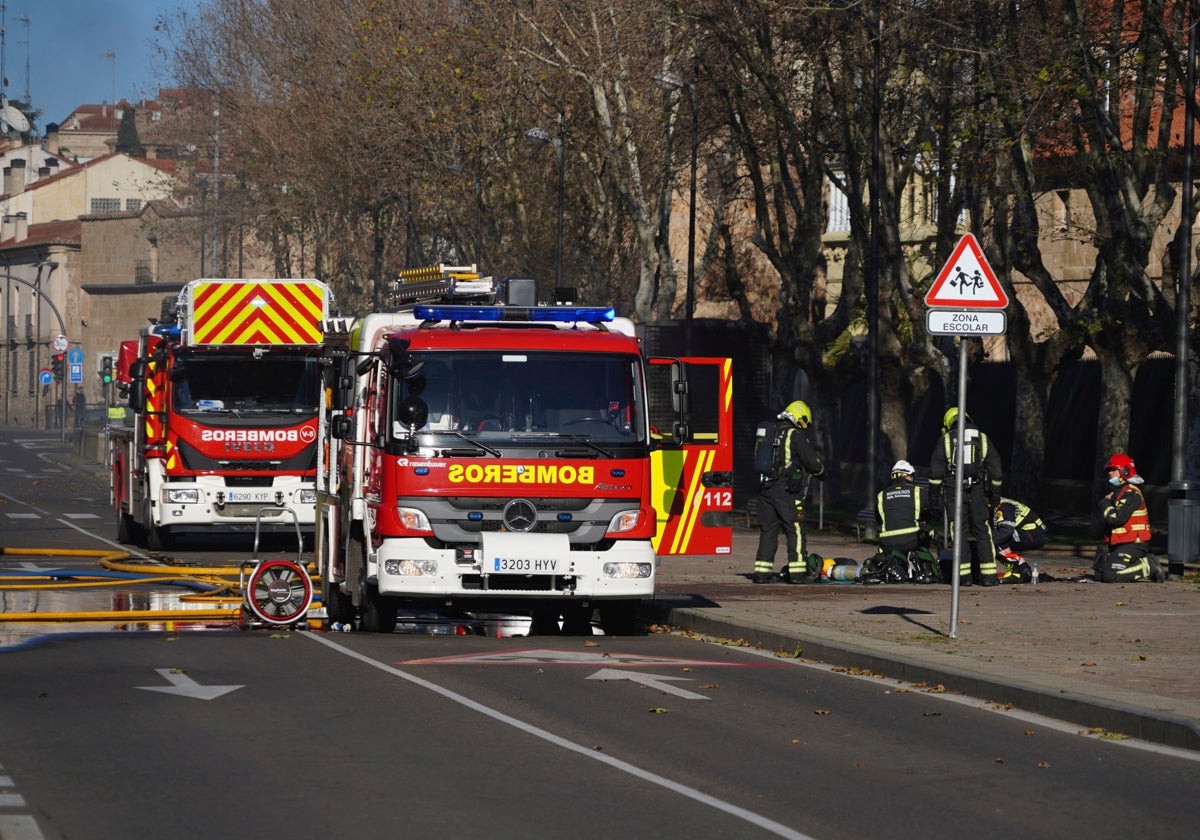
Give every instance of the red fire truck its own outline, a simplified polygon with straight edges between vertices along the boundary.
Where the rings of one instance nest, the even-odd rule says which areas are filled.
[[[322,321],[334,313],[332,294],[326,285],[314,280],[244,280],[206,279],[189,282],[175,300],[168,299],[158,323],[144,329],[137,341],[122,342],[115,374],[133,412],[133,425],[110,426],[111,499],[118,517],[117,540],[159,550],[167,547],[174,536],[185,533],[252,530],[293,532],[297,522],[311,534],[314,522]]]
[[[646,358],[631,323],[607,307],[535,304],[532,280],[480,278],[473,266],[436,266],[405,273],[397,285],[397,309],[326,322],[326,405],[321,415],[316,554],[328,618],[370,631],[391,632],[400,606],[456,612],[521,612],[531,615],[531,632],[589,632],[594,610],[606,634],[631,632],[640,600],[653,596],[660,552],[729,552],[731,537],[731,376],[726,359]]]

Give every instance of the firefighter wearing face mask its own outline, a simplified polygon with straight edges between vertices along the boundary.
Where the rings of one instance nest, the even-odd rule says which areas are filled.
[[[1105,465],[1110,490],[1099,499],[1099,514],[1108,532],[1105,545],[1098,550],[1094,566],[1097,579],[1103,582],[1121,582],[1143,580],[1162,582],[1165,576],[1157,557],[1149,552],[1151,533],[1148,510],[1140,486],[1144,480],[1137,472],[1134,462],[1128,455],[1119,453],[1113,455]]]
[[[953,508],[953,481],[956,473],[961,471],[963,490],[963,523],[952,522],[954,540],[961,535],[968,541],[960,555],[960,585],[993,586],[999,584],[990,511],[992,500],[999,500],[1003,476],[999,457],[989,438],[964,414],[963,454],[957,451],[957,433],[958,409],[953,407],[946,411],[943,418],[942,435],[932,454],[930,468],[930,486],[936,510],[940,512],[944,505]],[[950,478],[950,486],[944,485]]]

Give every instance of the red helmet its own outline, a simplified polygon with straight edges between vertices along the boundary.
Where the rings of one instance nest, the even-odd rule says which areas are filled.
[[[1105,471],[1114,470],[1119,471],[1120,476],[1123,480],[1127,480],[1137,475],[1136,467],[1133,460],[1128,456],[1124,454],[1114,454],[1107,462],[1105,466]]]

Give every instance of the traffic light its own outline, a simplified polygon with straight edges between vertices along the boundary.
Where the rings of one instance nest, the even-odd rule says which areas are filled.
[[[100,360],[101,364],[99,374],[101,383],[108,386],[113,380],[113,360],[111,356],[107,355],[103,355]]]
[[[61,353],[55,353],[52,358],[52,372],[56,381],[60,381],[63,379],[65,370],[65,354]]]

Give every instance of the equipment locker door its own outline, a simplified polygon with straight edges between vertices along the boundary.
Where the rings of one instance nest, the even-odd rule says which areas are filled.
[[[653,501],[658,522],[654,546],[659,555],[730,554],[732,543],[733,394],[732,359],[717,357],[684,357],[683,361],[688,384],[686,433],[681,443],[673,443],[670,432],[675,417],[671,359],[651,359],[647,374],[651,425],[655,431],[656,448],[652,455]]]

